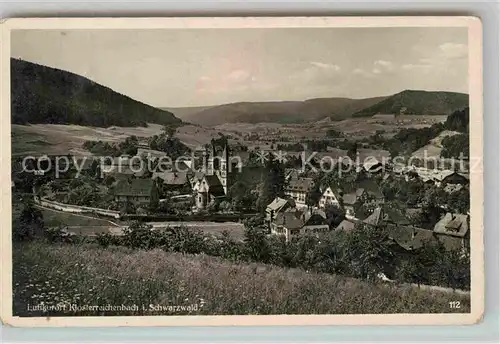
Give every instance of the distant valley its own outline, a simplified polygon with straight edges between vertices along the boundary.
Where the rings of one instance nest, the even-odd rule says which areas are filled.
[[[390,96],[361,99],[339,98],[318,98],[300,101],[252,102],[239,102],[215,106],[179,108],[165,108],[184,121],[205,126],[215,126],[227,123],[270,123],[295,124],[313,122],[327,119],[333,121],[339,121],[355,117],[368,117],[379,114],[431,115],[448,115],[457,110],[468,107],[468,95],[454,92],[435,92],[407,90]]]

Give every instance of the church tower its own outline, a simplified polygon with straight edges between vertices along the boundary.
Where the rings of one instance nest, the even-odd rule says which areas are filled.
[[[229,177],[229,162],[230,164],[229,155],[229,149],[227,145],[227,143],[224,148],[222,156],[220,158],[220,168],[217,170],[219,179],[224,190],[224,192],[226,195],[230,186],[228,181]]]
[[[208,158],[207,163],[206,175],[214,175],[216,170],[217,170],[218,160],[217,156],[216,149],[214,142],[212,140],[211,145],[209,150],[209,154]]]

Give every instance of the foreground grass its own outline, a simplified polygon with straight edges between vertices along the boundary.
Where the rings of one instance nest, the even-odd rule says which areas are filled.
[[[14,315],[20,316],[123,315],[140,315],[203,314],[207,315],[238,314],[345,314],[470,312],[470,297],[370,283],[334,275],[309,273],[298,269],[286,269],[258,264],[232,264],[218,258],[201,255],[196,256],[165,252],[160,250],[146,251],[131,250],[122,247],[102,248],[88,244],[76,245],[35,243],[14,244]],[[44,312],[32,308],[42,303],[47,306],[58,304],[74,305],[68,308]],[[83,309],[73,307],[125,305],[129,310]],[[450,309],[449,301],[461,301],[461,309]],[[157,306],[179,306],[159,310]]]

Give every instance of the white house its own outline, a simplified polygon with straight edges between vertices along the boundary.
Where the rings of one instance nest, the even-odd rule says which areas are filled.
[[[320,208],[324,208],[329,204],[337,206],[340,206],[340,196],[338,192],[334,192],[334,188],[330,186],[328,186],[324,191],[323,189],[322,195],[319,201],[319,206]]]

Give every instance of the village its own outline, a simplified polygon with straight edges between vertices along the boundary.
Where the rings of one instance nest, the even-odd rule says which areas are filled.
[[[462,199],[468,198],[469,176],[466,171],[409,166],[393,162],[388,150],[358,149],[354,158],[349,157],[346,150],[330,147],[325,152],[295,151],[273,151],[270,147],[256,146],[250,151],[233,151],[226,140],[214,141],[209,144],[192,149],[190,156],[179,157],[173,162],[164,152],[152,149],[146,144],[138,142],[135,156],[125,154],[112,158],[87,157],[68,159],[73,168],[65,167],[60,179],[54,179],[47,169],[42,183],[35,190],[35,203],[46,208],[125,220],[139,220],[157,223],[156,228],[164,221],[187,223],[191,221],[216,221],[226,228],[241,230],[241,220],[253,216],[263,216],[263,226],[269,235],[282,237],[289,242],[306,235],[320,236],[332,231],[354,231],[359,225],[372,227],[387,226],[391,229],[391,240],[408,252],[420,248],[424,242],[438,241],[448,249],[468,250],[469,222],[468,203],[459,210],[453,202],[459,194]],[[262,189],[270,167],[268,159],[281,170],[275,176],[282,189],[263,195]],[[87,196],[67,196],[77,190],[90,187],[83,180],[90,180],[91,201],[82,204]],[[418,191],[394,195],[394,185],[412,186]],[[437,208],[435,218],[423,220],[429,207]],[[43,175],[45,171],[34,168],[34,175]],[[438,193],[435,199],[429,199],[429,193]],[[35,164],[46,159],[54,161],[55,157],[44,157]],[[223,223],[236,225],[227,227]]]

